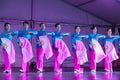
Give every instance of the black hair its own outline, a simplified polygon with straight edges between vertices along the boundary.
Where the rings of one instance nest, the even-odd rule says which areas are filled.
[[[29,24],[29,22],[28,21],[24,21],[23,24]]]
[[[74,29],[76,29],[81,26],[75,26]]]
[[[89,29],[93,30],[97,27],[94,25]]]
[[[59,24],[60,26],[60,23],[56,23],[55,25],[55,29]]]
[[[9,23],[8,22],[4,24],[4,28],[5,27],[9,24],[11,23]]]
[[[39,26],[42,27],[40,26],[44,24],[45,23],[40,23]]]
[[[107,31],[110,29],[112,30],[112,28],[108,28]]]

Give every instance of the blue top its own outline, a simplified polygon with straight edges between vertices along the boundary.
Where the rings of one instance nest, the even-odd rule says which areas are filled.
[[[69,33],[64,33],[60,31],[56,30],[58,31],[52,32],[55,34],[53,35],[52,36],[52,44],[54,48],[54,43],[56,38],[63,39],[64,36],[69,36],[71,34]]]
[[[89,41],[89,49],[92,49],[90,47],[92,39],[94,39],[98,41],[100,37],[101,38],[106,38],[106,36],[101,34],[93,33],[91,34],[89,34],[88,43]],[[98,39],[98,37],[99,37],[99,38]]]
[[[93,38],[94,39],[98,41],[100,39],[97,37],[104,38],[107,36],[101,34],[93,33],[88,35],[90,36],[89,37],[88,40],[90,44]]]
[[[1,38],[6,38],[10,40],[14,39],[13,38],[13,35],[14,37],[17,33],[18,35],[18,31],[13,31],[7,30],[5,31],[0,34],[0,38]],[[2,44],[2,43],[1,39],[0,40],[0,44]]]
[[[24,37],[28,39],[29,40],[30,39],[32,35],[37,35],[37,31],[33,31],[28,29],[23,29],[19,31],[18,34],[18,44],[20,41],[19,37]],[[30,32],[30,33],[29,34],[29,32]]]
[[[76,49],[74,48],[74,44],[75,44],[77,40],[80,41],[82,41],[83,38],[88,38],[89,36],[88,35],[84,35],[80,33],[76,33],[76,31],[72,36],[72,49]]]
[[[120,38],[120,36],[116,36],[111,38],[111,36],[110,38],[108,34],[104,40],[103,44],[105,44],[107,40],[108,41],[112,43],[115,42],[113,41],[117,39]]]
[[[36,36],[36,46],[37,48],[41,48],[42,47],[38,41],[39,40],[39,36],[43,36],[54,35],[54,33],[50,33],[49,31],[41,29],[42,30],[39,30],[37,35]]]

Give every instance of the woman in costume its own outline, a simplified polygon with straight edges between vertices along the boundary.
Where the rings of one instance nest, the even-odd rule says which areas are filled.
[[[22,57],[22,70],[21,68],[20,72],[26,72],[28,69],[28,63],[33,57],[33,52],[32,47],[30,41],[29,41],[32,35],[36,35],[37,33],[37,31],[33,31],[29,29],[29,23],[25,21],[24,23],[23,21],[23,29],[19,31],[18,36],[18,42],[20,46],[20,50]]]
[[[87,52],[85,51],[87,51],[85,46],[82,41],[83,38],[88,38],[88,35],[84,35],[80,33],[80,27],[79,26],[75,26],[75,32],[72,36],[72,47],[74,58],[74,72],[77,73],[83,72],[82,69],[81,67],[80,69],[80,65],[82,65],[86,62],[88,61],[87,54]]]
[[[10,28],[10,23],[5,23],[4,25],[4,29],[5,31],[1,33],[0,37],[1,39],[0,38],[0,43],[3,47],[3,49],[2,49],[4,57],[5,69],[3,72],[7,73],[11,73],[11,64],[15,62],[15,50],[14,46],[12,42],[13,36],[14,36],[19,33],[17,32],[19,31],[11,31]]]
[[[89,42],[89,46],[90,58],[90,66],[91,72],[96,72],[96,63],[98,63],[105,58],[105,54],[99,42],[98,43],[99,38],[105,38],[105,35],[98,34],[97,32],[97,28],[94,26],[92,27],[91,28],[92,32],[93,33],[89,34],[89,39],[88,37]]]
[[[36,40],[37,54],[37,70],[38,68],[39,72],[43,72],[43,61],[44,55],[46,58],[47,59],[51,58],[53,54],[51,45],[49,40],[47,36],[49,35],[53,35],[53,34],[47,31],[46,28],[45,24],[43,23],[41,23],[40,26],[40,30],[39,30],[37,35],[36,36]]]
[[[107,35],[105,39],[104,40],[104,44],[106,57],[104,62],[105,70],[105,71],[109,71],[107,72],[112,71],[113,71],[112,66],[112,61],[117,60],[119,58],[116,52],[115,48],[113,44],[114,40],[118,39],[119,37],[120,39],[120,36],[118,36],[112,35],[112,29],[108,29],[107,31]]]
[[[52,36],[53,49],[54,55],[54,71],[60,73],[58,72],[62,72],[62,70],[60,66],[60,64],[64,63],[63,62],[66,58],[71,56],[70,52],[67,46],[63,40],[62,40],[64,36],[69,36],[70,34],[69,33],[65,33],[61,32],[61,26],[58,22],[56,25],[55,23],[55,27],[56,31],[53,33],[56,34]]]

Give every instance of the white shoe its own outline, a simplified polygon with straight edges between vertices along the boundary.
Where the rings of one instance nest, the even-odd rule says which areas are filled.
[[[3,73],[11,73],[11,70],[4,70]]]
[[[106,72],[110,72],[110,70],[106,69],[105,70]]]
[[[24,73],[27,72],[21,69],[19,71],[22,73]]]
[[[6,73],[6,70],[4,70],[3,73]]]
[[[80,73],[76,70],[74,70],[74,72],[75,74]]]
[[[38,71],[36,72],[42,73],[44,71],[42,69],[38,69]]]
[[[75,72],[73,73],[83,73],[83,70],[79,69],[77,69],[73,71]]]
[[[58,69],[60,70],[55,70],[55,72],[60,73],[62,73],[62,69]]]
[[[91,72],[96,72],[96,70],[91,70]]]

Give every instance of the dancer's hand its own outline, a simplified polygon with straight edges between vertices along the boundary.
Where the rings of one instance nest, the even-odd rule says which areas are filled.
[[[113,36],[108,36],[111,38],[113,38]]]
[[[91,43],[90,46],[91,48],[95,48],[97,46],[93,43]]]
[[[22,47],[23,49],[24,46],[22,42],[19,43],[20,47]]]
[[[107,37],[103,35],[101,36],[97,36],[97,38],[103,38]]]
[[[97,38],[101,38],[101,36],[97,36]]]
[[[78,36],[78,38],[83,38],[83,36]]]
[[[90,36],[78,36],[78,38],[84,38],[84,37],[88,38]]]
[[[103,46],[106,48],[104,49],[108,49],[108,45]]]
[[[39,44],[43,46],[44,45],[44,41],[39,41]]]
[[[7,32],[7,35],[11,35],[12,33],[13,32],[9,32],[8,34]]]
[[[2,47],[6,49],[7,47],[8,46],[4,43],[3,42]]]
[[[32,34],[32,32],[25,32],[28,34]]]

